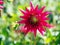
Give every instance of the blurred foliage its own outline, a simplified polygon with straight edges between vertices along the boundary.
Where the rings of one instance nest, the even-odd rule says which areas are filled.
[[[60,45],[60,0],[9,0],[4,0],[4,5],[3,3],[4,9],[0,9],[2,11],[0,13],[2,13],[0,16],[0,45],[56,45]],[[48,22],[54,26],[54,27],[50,29],[46,29],[46,31],[44,35],[45,36],[43,36],[39,34],[41,33],[37,32],[37,36],[35,38],[32,33],[27,34],[26,36],[22,33],[18,33],[18,34],[14,31],[20,29],[18,27],[22,25],[18,25],[17,22],[18,21],[20,20],[20,16],[23,14],[18,10],[21,9],[25,10],[25,7],[28,7],[29,9],[29,2],[31,1],[32,1],[32,2],[34,5],[35,7],[38,3],[39,7],[39,8],[43,6],[46,6],[45,10],[47,10],[53,13],[48,15],[50,16],[48,16],[50,19]],[[37,44],[35,44],[35,43],[36,43]]]

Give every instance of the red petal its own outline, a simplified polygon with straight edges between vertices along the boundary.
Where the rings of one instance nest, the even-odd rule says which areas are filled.
[[[30,2],[31,10],[31,12],[34,8],[33,4],[31,3],[33,2]]]
[[[38,29],[41,34],[43,35],[43,33],[41,29]]]
[[[30,9],[26,8],[26,11],[29,12],[29,10]]]
[[[39,26],[39,29],[45,32],[46,30],[43,28],[45,27]]]
[[[42,24],[40,24],[39,29],[45,32],[46,30],[44,28]]]
[[[36,34],[37,30],[35,28],[33,31],[34,33],[35,38],[36,36]]]
[[[45,21],[41,22],[43,23],[43,25],[49,28],[53,27],[52,26],[46,22]]]
[[[27,13],[23,10],[19,10],[24,14],[25,14]]]
[[[47,16],[47,15],[52,13],[47,11],[42,14],[43,16]]]
[[[20,16],[20,18],[24,18],[24,16]]]
[[[25,33],[25,35],[30,31],[28,27]]]
[[[35,9],[35,11],[38,10],[38,4]]]
[[[20,24],[22,23],[23,25],[25,22],[25,20],[21,20],[21,21],[16,22]]]
[[[3,4],[5,2],[1,1],[0,0],[0,4]]]
[[[49,20],[49,18],[44,18],[43,16],[42,20]]]
[[[20,16],[20,18],[26,19],[26,16]]]
[[[45,8],[45,6],[43,6],[40,10],[39,12],[42,12]]]
[[[20,16],[20,18],[27,19],[28,17],[28,15],[24,15],[26,16]]]

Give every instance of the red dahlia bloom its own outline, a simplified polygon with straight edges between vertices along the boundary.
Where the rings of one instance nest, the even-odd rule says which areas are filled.
[[[45,27],[51,28],[49,27],[51,27],[50,24],[49,24],[45,21],[49,19],[48,18],[47,15],[51,12],[45,11],[47,12],[43,12],[43,11],[45,7],[44,5],[42,8],[38,9],[38,4],[34,9],[34,7],[30,1],[30,9],[26,8],[26,11],[20,10],[24,15],[20,17],[23,19],[17,23],[21,24],[25,24],[24,27],[27,28],[26,33],[25,31],[26,34],[30,31],[34,33],[35,37],[36,35],[37,29],[43,36],[43,32],[45,32]]]
[[[4,2],[1,0],[0,1],[0,5],[2,5]],[[0,6],[0,10],[1,9],[4,7],[2,6]]]

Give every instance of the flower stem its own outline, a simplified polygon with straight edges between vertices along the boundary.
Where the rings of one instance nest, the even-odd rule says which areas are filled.
[[[30,45],[32,45],[32,32],[31,35],[31,40]]]
[[[34,45],[36,45],[36,38],[34,36]]]

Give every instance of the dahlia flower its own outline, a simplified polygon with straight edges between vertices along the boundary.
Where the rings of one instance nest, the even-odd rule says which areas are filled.
[[[4,6],[1,6],[4,2],[1,0],[0,1],[0,9],[4,8],[2,7]]]
[[[45,29],[46,27],[49,28],[51,27],[50,23],[49,25],[47,21],[48,20],[50,19],[47,17],[49,13],[50,15],[50,12],[46,11],[44,11],[45,7],[44,5],[42,8],[38,9],[38,4],[35,8],[32,3],[31,1],[30,4],[30,9],[26,8],[25,12],[24,10],[20,10],[23,14],[24,15],[19,17],[23,19],[17,22],[20,24],[24,24],[24,27],[27,28],[25,32],[26,35],[29,31],[34,33],[34,36],[36,36],[37,29],[43,36],[43,32],[45,32]]]

